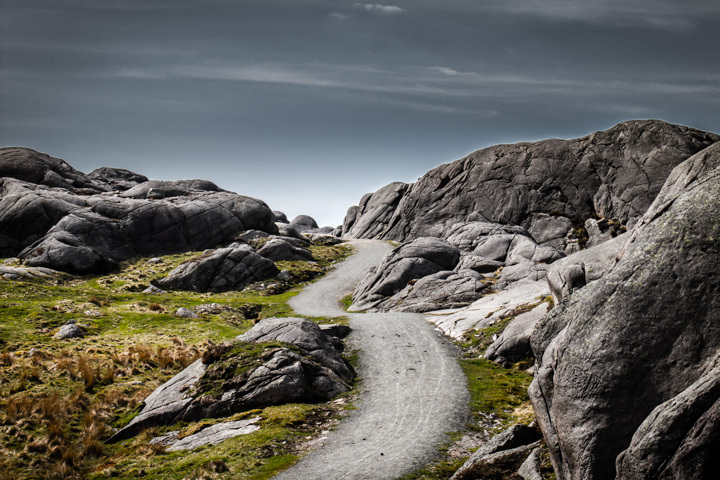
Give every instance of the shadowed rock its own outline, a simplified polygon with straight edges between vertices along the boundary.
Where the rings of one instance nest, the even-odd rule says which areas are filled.
[[[24,148],[0,148],[0,225],[0,256],[18,256],[30,266],[46,267],[71,273],[103,273],[116,268],[119,262],[138,256],[155,256],[216,247],[230,241],[240,232],[253,228],[270,233],[277,233],[271,210],[261,201],[221,190],[211,182],[200,180],[186,180],[167,182],[149,181],[143,176],[122,169],[100,168],[88,176],[74,169],[64,161]],[[108,190],[127,190],[116,196]]]
[[[516,424],[494,436],[491,440],[476,451],[451,478],[451,480],[472,480],[476,479],[503,480],[510,478],[519,468],[535,448],[539,446],[540,433],[537,429],[521,424]]]
[[[274,261],[312,261],[313,257],[311,252],[305,248],[292,245],[289,241],[278,238],[273,238],[262,246],[257,252],[259,255]]]
[[[720,289],[720,244],[715,233],[720,229],[720,142],[684,161],[673,170],[660,193],[629,238],[623,256],[608,274],[576,291],[541,320],[532,337],[532,346],[540,365],[529,392],[559,479],[583,479],[628,478],[714,478],[718,436],[705,434],[716,430],[716,395],[704,396],[703,386],[714,382],[715,372],[704,376],[720,351],[720,302],[717,293]],[[624,459],[618,460],[622,470],[616,472],[616,459],[625,450]],[[651,472],[659,465],[663,465],[658,473],[641,473],[645,467]]]
[[[220,292],[241,289],[253,282],[272,277],[279,273],[272,260],[265,258],[257,253],[248,245],[235,243],[228,247],[207,252],[198,258],[187,261],[171,271],[166,277],[157,281],[156,285],[162,289],[187,290],[202,292]]]
[[[148,181],[147,177],[125,169],[105,167],[101,167],[90,172],[87,176],[94,181],[105,185],[112,190],[126,191],[138,185]]]
[[[489,346],[483,357],[501,364],[518,362],[532,356],[532,352],[530,342],[531,336],[537,323],[542,319],[547,312],[549,305],[544,302],[539,305],[528,312],[520,314],[513,319],[493,343]]]
[[[381,305],[387,298],[394,295],[408,286],[409,282],[445,270],[451,270],[457,265],[460,255],[459,250],[440,238],[420,238],[412,242],[403,245],[388,253],[380,264],[369,272],[357,287],[353,296],[352,310],[366,310],[371,309],[386,310],[393,307]]]

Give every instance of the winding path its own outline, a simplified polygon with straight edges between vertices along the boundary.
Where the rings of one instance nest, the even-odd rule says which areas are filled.
[[[349,315],[353,332],[349,338],[353,347],[360,350],[359,374],[362,379],[361,394],[355,409],[327,439],[322,446],[309,454],[294,466],[277,476],[275,480],[350,479],[393,479],[420,465],[446,437],[446,433],[458,428],[466,417],[468,399],[464,376],[456,361],[456,351],[421,315],[400,313],[348,314],[340,308],[339,300],[353,289],[368,269],[378,263],[391,247],[383,241],[358,240],[352,242],[357,252],[322,279],[310,285],[290,302],[296,313],[311,316],[334,316]]]

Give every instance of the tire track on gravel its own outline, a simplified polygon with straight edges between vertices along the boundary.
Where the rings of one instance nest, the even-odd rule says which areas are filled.
[[[339,306],[339,300],[353,289],[370,267],[376,265],[391,248],[385,241],[358,240],[352,242],[357,252],[319,281],[311,284],[289,303],[298,314],[313,316],[350,316],[353,331],[349,338],[352,347],[360,350],[360,364],[358,373],[362,379],[361,393],[355,409],[328,437],[324,444],[306,456],[297,464],[274,478],[278,480],[323,479],[333,480],[394,479],[420,465],[446,437],[445,433],[460,427],[466,418],[468,398],[463,374],[456,361],[456,349],[420,315],[396,312],[364,314],[348,314]]]

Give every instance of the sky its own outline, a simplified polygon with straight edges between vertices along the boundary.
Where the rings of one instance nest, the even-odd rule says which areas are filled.
[[[654,118],[720,133],[720,3],[716,0],[390,0],[382,4],[335,0],[0,0],[0,146],[25,146],[63,159],[84,173],[105,165],[129,169],[156,179],[207,178],[225,189],[258,198],[291,217],[311,214],[321,225],[340,225],[348,207],[358,203],[362,195],[394,181],[413,182],[429,170],[487,146],[548,138],[576,138],[630,119]]]

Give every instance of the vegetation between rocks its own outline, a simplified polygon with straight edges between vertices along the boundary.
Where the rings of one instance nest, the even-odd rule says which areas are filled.
[[[141,409],[141,402],[156,388],[219,343],[242,334],[261,318],[295,315],[286,302],[299,291],[302,284],[319,276],[350,253],[350,246],[311,247],[316,262],[278,262],[278,268],[289,271],[291,279],[283,281],[272,279],[251,285],[243,291],[214,294],[174,291],[161,294],[141,292],[155,279],[162,277],[182,262],[197,256],[198,252],[162,257],[158,260],[138,259],[124,263],[117,273],[81,278],[71,277],[18,281],[0,278],[0,430],[0,478],[26,479],[37,478],[220,478],[263,479],[292,464],[310,441],[333,425],[346,406],[348,395],[324,404],[289,404],[236,415],[239,419],[250,413],[261,416],[259,431],[188,452],[166,453],[164,447],[148,444],[149,438],[181,427],[187,432],[215,422],[209,420],[144,431],[139,437],[114,444],[103,444],[114,430],[127,424]],[[72,319],[85,330],[84,338],[60,340],[53,337],[58,329]],[[174,314],[181,306],[197,312],[199,318],[183,318]],[[246,348],[242,361],[252,363],[251,355],[262,354],[265,348]],[[334,319],[318,318],[319,323]]]

